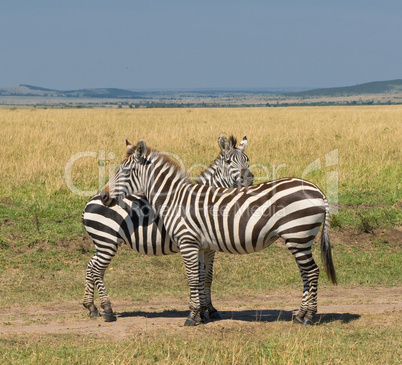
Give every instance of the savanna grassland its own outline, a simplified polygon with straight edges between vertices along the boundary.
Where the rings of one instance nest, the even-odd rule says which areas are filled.
[[[399,363],[401,356],[400,346],[401,298],[392,293],[401,293],[401,238],[402,206],[401,179],[402,106],[397,106],[335,107],[176,109],[0,109],[0,302],[3,313],[0,317],[0,362],[8,364],[114,363],[226,364],[317,363]],[[90,195],[100,189],[124,155],[126,137],[132,144],[143,138],[149,146],[168,152],[194,176],[213,161],[219,150],[217,139],[220,134],[249,137],[247,151],[252,171],[260,181],[287,176],[303,177],[317,184],[326,192],[336,213],[332,219],[333,254],[339,281],[338,287],[331,286],[323,274],[320,279],[319,304],[332,314],[321,318],[320,324],[307,328],[294,325],[288,320],[235,321],[239,314],[230,303],[242,306],[252,303],[247,309],[259,309],[268,316],[287,307],[297,309],[301,295],[302,282],[294,261],[280,241],[259,254],[243,256],[217,255],[213,291],[216,306],[223,311],[226,304],[234,311],[234,320],[220,321],[189,329],[183,327],[188,293],[184,268],[179,255],[157,258],[140,256],[123,247],[114,260],[105,277],[109,295],[124,311],[141,315],[166,311],[179,317],[177,324],[136,329],[137,315],[122,317],[105,329],[111,330],[123,322],[133,326],[122,338],[90,330],[104,324],[101,320],[90,320],[81,305],[86,265],[94,251],[81,223],[81,213]],[[37,325],[55,323],[67,328],[43,332]],[[335,307],[340,304],[367,304],[366,311],[349,307]],[[387,293],[381,308],[376,293]],[[42,313],[43,308],[56,308],[51,315]],[[88,333],[74,331],[74,326],[83,326]],[[279,298],[267,305],[271,294]],[[320,289],[325,294],[320,302]],[[319,257],[318,244],[314,256]]]

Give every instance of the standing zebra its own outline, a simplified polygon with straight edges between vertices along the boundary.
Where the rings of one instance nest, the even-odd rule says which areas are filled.
[[[83,305],[89,310],[91,318],[100,315],[94,304],[94,288],[96,284],[101,300],[101,305],[104,311],[103,316],[106,321],[115,321],[115,317],[103,283],[104,273],[117,251],[120,244],[124,243],[137,252],[148,255],[166,255],[179,252],[179,249],[166,232],[163,223],[143,195],[129,195],[118,204],[108,207],[102,204],[101,197],[97,195],[89,201],[84,210],[82,218],[83,223],[96,248],[96,252],[88,264],[86,275],[86,285]],[[221,151],[211,166],[204,170],[195,181],[200,184],[207,184],[220,187],[232,187],[252,183],[253,177],[248,168],[248,158],[244,151],[247,144],[247,139],[245,135],[237,148],[234,136],[227,139],[221,135],[218,140]],[[211,288],[213,268],[214,251],[210,250],[205,255],[206,274],[205,281],[205,289],[207,297],[207,306],[210,318],[219,318],[219,314],[212,304],[211,299]]]
[[[301,307],[294,321],[307,325],[313,323],[313,318],[317,311],[317,289],[319,270],[312,256],[311,247],[322,223],[324,223],[321,241],[321,254],[325,270],[335,285],[336,279],[329,239],[329,203],[319,188],[307,181],[295,178],[286,178],[241,188],[218,188],[205,185],[194,185],[190,183],[185,173],[178,168],[168,157],[153,149],[148,149],[142,139],[137,145],[129,147],[127,157],[119,166],[115,174],[101,193],[103,203],[107,206],[131,193],[143,193],[150,204],[162,219],[169,235],[177,244],[185,264],[190,290],[190,313],[184,326],[196,325],[204,320],[204,313],[207,308],[207,294],[204,287],[204,267],[205,253],[211,250],[242,254],[256,252],[270,245],[279,237],[284,239],[287,247],[293,255],[299,268],[304,285]]]

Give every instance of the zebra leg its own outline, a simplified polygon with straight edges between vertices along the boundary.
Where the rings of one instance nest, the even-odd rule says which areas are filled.
[[[200,251],[197,245],[191,244],[181,244],[180,249],[186,269],[187,276],[190,289],[190,301],[189,303],[190,313],[183,326],[195,326],[205,321],[204,314],[206,310],[206,302],[204,286],[204,251]]]
[[[94,282],[98,290],[99,295],[101,302],[101,306],[103,310],[103,314],[102,315],[106,322],[116,321],[116,318],[113,312],[112,307],[103,282],[104,276],[105,271],[110,263],[116,252],[117,248],[113,247],[106,252],[97,251],[95,255],[92,260],[93,264],[90,271]]]
[[[94,318],[99,317],[99,312],[97,308],[94,303],[94,288],[95,284],[92,272],[93,265],[96,260],[96,255],[94,255],[87,265],[86,276],[86,282],[83,306],[89,310],[89,314],[91,318]]]
[[[312,325],[314,316],[317,312],[317,292],[319,273],[319,269],[312,256],[311,247],[312,241],[307,244],[293,244],[287,241],[286,245],[293,255],[299,268],[303,282],[303,295],[300,309],[293,322],[304,324],[302,325]]]
[[[211,288],[213,277],[213,266],[215,251],[208,250],[204,252],[205,272],[205,281],[204,285],[206,300],[206,304],[208,312],[209,319],[221,319],[219,312],[214,308],[212,304],[211,293]]]
[[[313,318],[317,312],[317,293],[319,273],[319,268],[312,259],[312,266],[307,270],[302,268],[303,274],[306,279],[308,283],[308,292],[307,290],[303,292],[302,307],[304,312],[304,308],[307,307],[303,320],[302,325],[310,325],[314,324]]]

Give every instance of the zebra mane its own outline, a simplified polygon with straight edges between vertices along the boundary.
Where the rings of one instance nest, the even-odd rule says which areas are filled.
[[[166,153],[157,150],[151,147],[147,146],[146,153],[142,159],[141,163],[147,164],[153,159],[161,160],[163,164],[165,164],[172,168],[174,172],[182,178],[189,182],[189,177],[187,172],[181,168],[181,166]],[[127,149],[126,158],[127,160],[135,151],[137,146],[131,146]]]
[[[228,140],[229,142],[229,147],[234,148],[236,148],[237,144],[237,140],[235,136],[231,135]]]

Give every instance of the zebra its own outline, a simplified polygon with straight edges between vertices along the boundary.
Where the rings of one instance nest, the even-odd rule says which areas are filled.
[[[210,250],[236,254],[247,254],[262,250],[281,237],[294,257],[301,274],[303,285],[302,303],[294,321],[306,325],[311,325],[317,310],[317,290],[319,269],[313,258],[311,249],[314,240],[323,222],[323,229],[321,237],[321,255],[324,268],[333,284],[337,283],[335,268],[333,263],[329,235],[329,221],[330,215],[329,204],[323,192],[314,184],[302,179],[289,177],[240,188],[221,188],[204,185],[192,185],[186,174],[168,157],[153,149],[147,147],[144,140],[140,140],[136,146],[128,145],[127,155],[101,193],[101,201],[107,206],[129,194],[141,192],[161,218],[170,237],[175,241],[184,261],[190,292],[190,313],[185,322],[185,326],[197,325],[205,321],[204,313],[207,308],[207,294],[203,285],[205,278],[204,266],[206,255]]]
[[[104,285],[103,278],[105,271],[122,243],[126,244],[135,251],[147,255],[166,255],[180,252],[178,246],[172,241],[167,233],[162,221],[142,195],[127,195],[119,204],[108,207],[102,204],[100,194],[93,197],[87,204],[83,211],[82,220],[86,230],[96,247],[96,252],[87,265],[85,291],[83,304],[89,311],[90,317],[99,317],[99,312],[94,303],[94,286],[96,285],[100,296],[104,319],[109,322],[116,320]],[[215,161],[196,178],[195,182],[199,184],[207,184],[220,187],[228,187],[252,184],[254,177],[249,169],[248,158],[244,152],[247,145],[247,139],[245,135],[237,147],[237,141],[232,135],[228,139],[222,135],[218,138],[218,144],[221,150]],[[218,311],[213,307],[211,299],[211,289],[214,257],[215,251],[207,251],[205,262],[206,266],[205,289],[208,298],[207,302],[209,317],[216,319],[220,318]]]

